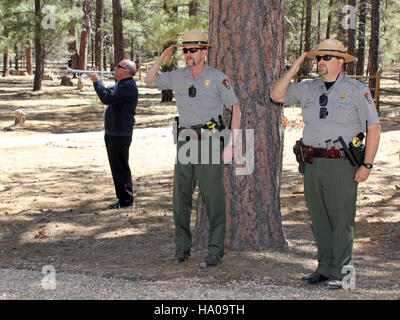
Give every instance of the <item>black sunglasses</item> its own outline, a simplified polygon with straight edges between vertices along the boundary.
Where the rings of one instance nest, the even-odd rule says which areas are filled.
[[[319,118],[321,119],[325,119],[327,117],[328,113],[326,106],[327,106],[328,100],[328,96],[324,94],[322,94],[319,98],[319,103],[321,107],[319,113]]]
[[[118,63],[117,68],[121,68],[126,70],[128,69],[124,67],[119,64]]]
[[[332,55],[327,55],[321,56],[317,55],[317,58],[316,56],[318,63],[322,58],[325,61],[329,61],[333,58],[339,58],[339,57]]]
[[[203,48],[183,48],[183,53],[189,53],[187,52],[193,53],[197,52],[199,50],[203,50]]]

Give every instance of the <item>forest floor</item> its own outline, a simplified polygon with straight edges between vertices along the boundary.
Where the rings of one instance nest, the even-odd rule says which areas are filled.
[[[114,190],[103,140],[103,107],[96,96],[89,81],[82,90],[60,86],[60,80],[44,81],[41,92],[32,92],[32,76],[12,76],[0,79],[0,129],[13,124],[15,109],[24,110],[27,118],[25,125],[12,131],[0,131],[0,299],[400,299],[400,196],[400,115],[393,112],[400,108],[383,106],[381,119],[383,130],[380,146],[370,178],[359,186],[355,232],[354,257],[356,276],[356,288],[352,290],[328,291],[321,285],[305,287],[300,280],[302,276],[313,271],[316,266],[316,250],[309,216],[305,204],[302,182],[292,150],[293,143],[302,135],[300,108],[285,108],[285,115],[289,120],[285,132],[285,137],[281,199],[282,222],[289,248],[285,251],[234,251],[227,248],[223,262],[218,268],[203,270],[198,265],[207,252],[194,249],[191,259],[181,267],[170,263],[174,253],[172,203],[173,168],[175,156],[171,125],[176,112],[175,103],[160,104],[160,93],[138,81],[140,95],[130,159],[135,191],[135,207],[108,211],[107,206],[115,201]],[[48,290],[41,286],[42,268],[49,265],[55,268],[57,276],[57,289]],[[383,95],[382,99],[400,103],[400,97]],[[103,288],[111,281],[119,285],[107,290]],[[393,82],[389,86],[400,91],[400,84]],[[192,223],[196,220],[193,210]]]

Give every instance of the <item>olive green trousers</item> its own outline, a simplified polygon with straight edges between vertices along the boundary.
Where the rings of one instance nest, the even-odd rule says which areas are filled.
[[[357,167],[353,167],[347,159],[341,159],[314,158],[313,164],[306,163],[304,177],[304,191],[306,200],[311,217],[315,239],[318,250],[317,256],[318,262],[317,272],[327,277],[332,276],[342,278],[346,273],[342,274],[342,268],[347,265],[352,265],[353,235],[356,212],[357,188],[358,184],[354,179],[357,171]]]
[[[192,197],[197,181],[207,210],[209,223],[209,231],[208,252],[222,257],[224,252],[224,247],[226,220],[225,192],[224,179],[224,166],[221,159],[222,145],[219,140],[215,141],[214,148],[212,142],[213,138],[208,138],[209,144],[202,148],[199,141],[178,141],[177,148],[177,158],[174,170],[173,201],[173,205],[175,228],[175,239],[176,251],[189,251],[192,244],[192,235],[190,229],[190,222],[192,207]],[[188,157],[191,152],[197,152],[191,160],[195,160],[188,163]],[[189,144],[193,147],[189,150]],[[212,163],[213,160],[218,163]],[[204,151],[208,149],[208,153]],[[214,154],[216,154],[212,160]]]

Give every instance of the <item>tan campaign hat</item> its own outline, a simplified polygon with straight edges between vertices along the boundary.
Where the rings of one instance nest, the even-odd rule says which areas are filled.
[[[327,39],[323,41],[318,45],[316,50],[307,53],[307,57],[311,59],[316,59],[317,55],[321,56],[326,55],[331,55],[336,56],[343,57],[346,63],[354,61],[356,59],[355,57],[351,55],[346,53],[346,50],[342,42],[336,39]]]
[[[174,46],[183,47],[187,46],[200,45],[206,47],[213,47],[212,45],[208,43],[207,39],[207,35],[203,32],[197,29],[192,29],[185,33],[183,36],[182,44],[177,44]]]

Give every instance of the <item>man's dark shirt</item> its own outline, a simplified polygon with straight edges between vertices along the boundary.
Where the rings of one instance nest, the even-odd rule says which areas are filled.
[[[135,117],[138,98],[138,90],[135,81],[131,78],[126,78],[119,81],[112,87],[105,88],[102,82],[98,81],[94,83],[94,87],[102,103],[107,104],[108,105],[104,113],[105,129],[105,135],[118,136],[131,136],[135,122]]]

